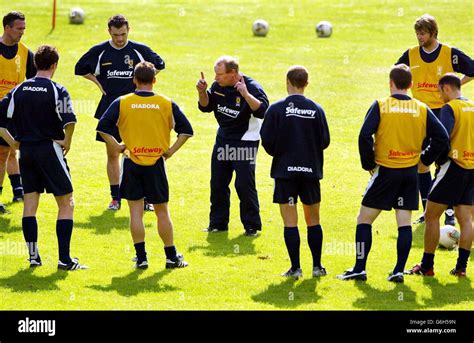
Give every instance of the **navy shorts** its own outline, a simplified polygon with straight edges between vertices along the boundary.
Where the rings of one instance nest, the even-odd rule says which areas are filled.
[[[457,206],[458,205],[474,205],[474,170],[464,169],[450,159],[447,162],[440,166],[436,173],[428,196],[428,200],[437,203]]]
[[[120,185],[120,193],[122,198],[129,200],[139,200],[146,198],[148,203],[155,204],[167,203],[169,200],[169,191],[167,178],[165,168],[164,158],[159,158],[153,166],[144,166],[136,164],[129,158],[124,158],[123,161],[122,175]]]
[[[71,177],[66,159],[64,157],[62,147],[58,144],[52,141],[42,141],[44,142],[26,143],[20,143],[20,154],[19,163],[24,192],[26,194],[34,192],[42,193],[46,190],[47,193],[51,193],[55,196],[62,196],[73,192]]]
[[[418,210],[419,200],[418,191],[419,193],[417,166],[406,168],[389,168],[382,166],[377,166],[374,173],[369,182],[362,201],[362,205],[371,208],[379,209],[388,211],[392,209],[411,210]]]
[[[311,205],[319,203],[321,201],[320,184],[319,180],[306,178],[295,178],[291,179],[275,179],[275,183],[273,199],[273,203],[284,204],[291,203],[296,205],[298,197],[300,197],[302,203],[306,205]]]

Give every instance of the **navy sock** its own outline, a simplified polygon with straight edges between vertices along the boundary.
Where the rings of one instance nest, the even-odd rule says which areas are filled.
[[[470,255],[470,250],[462,249],[464,248],[459,248],[458,251],[459,256],[458,257],[456,265],[456,269],[458,270],[463,269],[465,270],[467,267],[468,259]]]
[[[22,217],[22,228],[24,237],[29,251],[30,259],[40,259],[37,245],[38,233],[38,227],[36,217]]]
[[[173,261],[176,260],[177,256],[177,251],[175,246],[173,245],[174,246],[166,247],[164,249],[167,260],[168,259]]]
[[[69,263],[72,261],[70,255],[70,243],[72,234],[73,226],[73,219],[60,219],[62,220],[57,220],[56,225],[56,231],[58,240],[59,254],[59,260],[63,263]]]
[[[356,254],[357,252],[356,262],[353,271],[359,273],[366,269],[366,264],[369,252],[371,248],[372,242],[372,226],[369,224],[358,224],[356,230]]]
[[[120,189],[119,185],[110,185],[110,193],[113,200],[121,201],[120,200]]]
[[[426,204],[428,196],[432,181],[430,172],[426,172],[428,173],[422,173],[418,174],[419,184],[420,195],[422,200],[423,210],[427,209],[426,208]]]
[[[297,227],[284,227],[284,235],[285,243],[287,248],[291,263],[291,268],[293,272],[300,267],[300,239],[299,232]]]
[[[423,255],[421,265],[422,268],[426,270],[429,269],[433,268],[434,264],[434,254],[432,254],[424,252]]]
[[[13,195],[16,197],[22,197],[23,195],[23,190],[21,178],[20,174],[15,174],[13,175],[9,175],[9,177],[13,192]]]
[[[137,261],[138,264],[142,262],[147,260],[147,254],[145,248],[145,242],[135,243],[134,245],[136,253]]]
[[[412,226],[404,226],[398,228],[397,251],[397,263],[393,271],[393,274],[399,273],[403,273],[408,258],[412,243]]]
[[[321,261],[322,246],[323,238],[323,231],[321,225],[317,225],[313,226],[308,226],[307,230],[307,236],[308,244],[310,248],[312,254],[313,260],[313,268],[316,267],[322,268]]]

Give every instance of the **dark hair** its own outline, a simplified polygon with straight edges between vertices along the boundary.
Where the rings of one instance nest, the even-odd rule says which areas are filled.
[[[125,25],[128,29],[129,27],[128,20],[122,15],[115,15],[108,19],[108,28],[114,27],[118,29],[124,26]]]
[[[390,78],[394,83],[397,89],[401,90],[405,90],[409,88],[412,81],[412,75],[410,69],[407,65],[404,64],[400,64],[393,67],[392,68],[390,72]]]
[[[12,11],[8,13],[3,17],[3,25],[4,29],[8,24],[11,28],[15,20],[19,19],[24,21],[25,19],[25,18],[24,14],[18,11]]]
[[[299,88],[303,88],[307,85],[308,81],[308,77],[309,77],[307,69],[303,66],[296,65],[291,67],[290,67],[287,73],[287,78],[291,84],[295,87]]]
[[[439,87],[442,87],[444,85],[448,85],[457,89],[461,89],[461,81],[459,77],[456,74],[452,73],[447,73],[439,79],[438,83]]]
[[[414,26],[415,31],[422,31],[430,33],[430,35],[434,35],[435,38],[437,38],[438,32],[438,28],[437,23],[434,17],[428,14],[425,14],[418,18],[415,23]]]
[[[216,60],[215,65],[222,64],[224,64],[226,73],[228,73],[234,70],[237,72],[239,72],[239,63],[237,59],[231,56],[221,56]]]
[[[149,62],[144,61],[137,64],[134,70],[134,76],[137,81],[142,84],[151,84],[155,78],[156,70],[153,64]]]
[[[43,45],[39,47],[34,55],[34,64],[38,70],[49,70],[53,64],[57,63],[59,59],[59,55],[55,47],[50,45]]]

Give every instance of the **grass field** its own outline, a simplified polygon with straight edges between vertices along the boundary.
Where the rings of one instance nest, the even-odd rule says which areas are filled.
[[[397,229],[393,213],[383,213],[374,226],[374,239],[367,270],[369,278],[367,283],[341,282],[334,277],[352,265],[355,258],[353,247],[356,217],[369,174],[361,169],[357,147],[357,135],[365,114],[374,99],[388,95],[388,71],[404,50],[416,44],[412,22],[426,11],[438,19],[440,41],[457,47],[474,57],[473,6],[472,1],[364,1],[317,2],[313,1],[146,1],[59,1],[57,29],[49,35],[52,1],[21,0],[1,3],[0,14],[17,8],[27,15],[27,30],[23,40],[33,51],[43,42],[57,46],[62,57],[55,80],[67,87],[75,102],[78,119],[73,145],[68,158],[75,188],[75,226],[71,253],[91,268],[86,271],[66,273],[56,271],[57,249],[55,230],[56,205],[52,196],[44,196],[39,211],[39,250],[46,265],[36,270],[28,269],[21,228],[22,205],[9,203],[12,194],[6,177],[3,199],[13,213],[0,217],[0,310],[78,310],[235,309],[358,310],[466,310],[474,308],[474,279],[455,279],[447,273],[455,265],[456,251],[438,251],[435,278],[406,277],[405,284],[397,285],[385,281],[395,262]],[[210,158],[217,125],[213,116],[198,112],[195,85],[201,71],[212,80],[214,59],[223,54],[239,56],[242,71],[261,82],[272,103],[286,95],[285,74],[289,65],[302,63],[310,70],[311,83],[306,93],[325,108],[332,137],[326,156],[321,211],[324,239],[323,263],[330,274],[326,278],[310,279],[311,257],[306,242],[306,228],[301,222],[303,280],[285,280],[278,275],[289,267],[278,207],[272,203],[273,182],[269,175],[271,160],[262,149],[258,155],[257,180],[264,232],[257,238],[244,237],[238,214],[238,198],[233,190],[229,234],[208,235],[200,230],[208,225]],[[186,255],[190,268],[170,272],[164,269],[164,252],[156,231],[155,215],[145,214],[150,269],[142,272],[132,269],[133,246],[128,227],[128,207],[114,213],[105,210],[109,200],[109,191],[105,168],[105,147],[94,140],[96,121],[92,116],[100,93],[90,82],[74,75],[74,64],[90,46],[107,39],[106,20],[115,13],[126,14],[131,24],[130,39],[148,44],[164,58],[167,67],[158,77],[157,90],[169,96],[181,106],[194,127],[195,135],[167,164],[172,199],[170,205],[178,249]],[[414,239],[408,267],[420,261],[423,249],[423,226],[414,227]],[[267,38],[254,38],[250,29],[253,19],[267,19],[271,27]],[[68,10],[79,4],[87,14],[85,25],[74,26],[67,23]],[[330,39],[317,39],[313,28],[320,19],[332,21],[334,32]],[[464,96],[474,98],[473,82],[465,87]],[[474,275],[472,254],[468,271]]]

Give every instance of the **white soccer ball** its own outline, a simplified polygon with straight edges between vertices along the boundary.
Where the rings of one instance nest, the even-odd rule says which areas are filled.
[[[326,21],[320,21],[316,26],[316,33],[318,37],[325,38],[330,37],[332,33],[332,26],[330,22]]]
[[[263,37],[267,35],[269,31],[269,26],[268,22],[262,19],[259,19],[254,22],[252,26],[252,30],[255,36],[258,36]]]
[[[444,248],[447,249],[452,249],[459,244],[460,232],[453,226],[449,225],[445,225],[440,228],[440,235],[439,246]]]
[[[76,8],[72,8],[69,13],[69,22],[72,24],[81,24],[83,23],[85,18],[85,14],[84,10],[78,7],[74,7]]]

